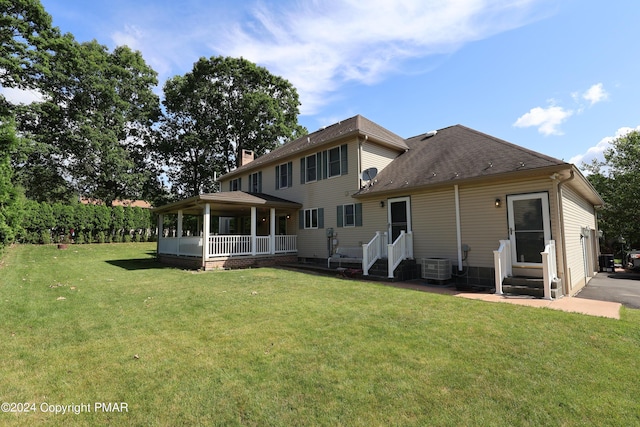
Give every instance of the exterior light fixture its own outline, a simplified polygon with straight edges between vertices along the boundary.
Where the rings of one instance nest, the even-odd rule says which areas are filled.
[[[495,206],[496,208],[500,208],[501,206],[501,200],[500,198],[496,198],[495,201]]]

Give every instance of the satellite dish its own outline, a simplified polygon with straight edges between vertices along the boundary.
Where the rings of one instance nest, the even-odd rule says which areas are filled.
[[[368,181],[372,180],[376,176],[378,172],[377,168],[373,167],[372,167],[363,171],[361,175],[362,179],[363,180]]]

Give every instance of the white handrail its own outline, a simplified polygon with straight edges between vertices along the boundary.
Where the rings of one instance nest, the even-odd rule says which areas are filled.
[[[545,247],[544,251],[541,252],[542,258],[543,270],[544,292],[544,299],[552,299],[551,294],[551,283],[557,279],[556,249],[555,240],[550,240]]]
[[[405,232],[403,229],[396,240],[392,243],[388,245],[387,253],[388,261],[388,278],[393,278],[395,268],[405,259],[409,258],[413,251],[412,244],[412,232]]]
[[[368,275],[369,270],[374,264],[377,260],[383,257],[384,249],[384,242],[386,239],[386,232],[384,233],[377,231],[375,235],[370,242],[362,245],[363,251],[362,261],[362,265],[363,275]]]
[[[499,240],[500,244],[498,250],[493,251],[494,253],[495,280],[496,294],[499,295],[503,295],[502,286],[503,279],[512,275],[511,251],[510,246],[510,240]]]

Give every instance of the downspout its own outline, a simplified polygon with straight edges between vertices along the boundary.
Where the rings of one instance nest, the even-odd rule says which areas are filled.
[[[568,270],[567,253],[565,238],[565,233],[564,218],[562,198],[562,185],[576,178],[573,169],[570,170],[570,175],[567,179],[560,181],[556,181],[557,204],[558,210],[558,218],[560,229],[561,244],[563,260],[562,259],[563,275],[563,287],[566,295],[569,295],[570,287]]]
[[[463,271],[462,258],[461,230],[460,208],[459,201],[459,189],[457,184],[454,185],[455,205],[456,229],[457,246],[458,264],[458,271]]]

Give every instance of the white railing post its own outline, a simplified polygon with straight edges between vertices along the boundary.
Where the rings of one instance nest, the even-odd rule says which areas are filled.
[[[543,268],[544,295],[544,299],[552,299],[551,294],[551,285],[552,281],[556,279],[556,260],[555,241],[551,239],[546,246],[543,252],[541,252]]]
[[[387,258],[388,256],[388,243],[387,245],[388,239],[388,232],[385,231],[383,234],[383,237],[380,242],[380,248],[381,258]]]
[[[500,245],[498,250],[494,251],[495,282],[496,292],[497,295],[503,295],[502,284],[503,279],[512,275],[512,271],[510,247],[510,240],[500,240]]]
[[[362,253],[363,251],[362,260],[362,266],[363,274],[364,276],[368,276],[369,268],[369,244],[363,244],[362,247]]]

